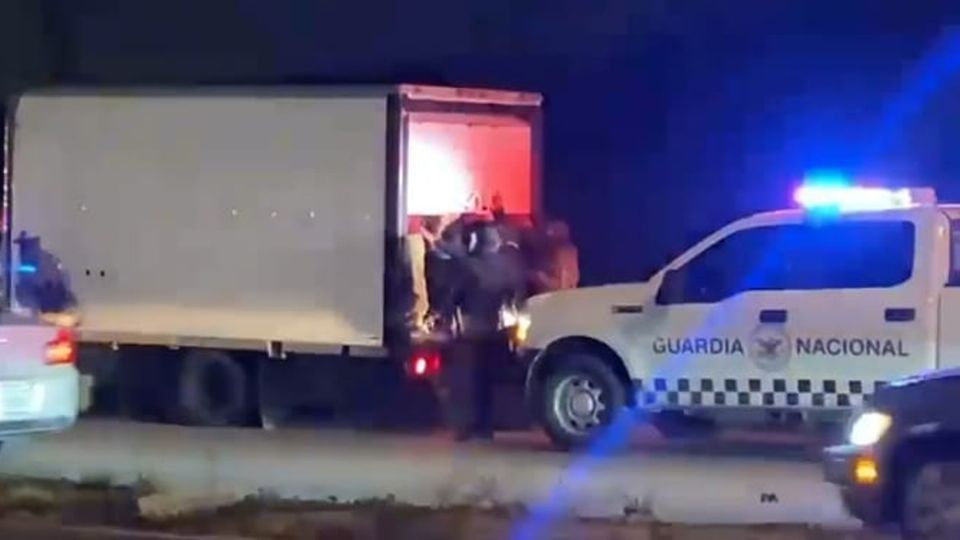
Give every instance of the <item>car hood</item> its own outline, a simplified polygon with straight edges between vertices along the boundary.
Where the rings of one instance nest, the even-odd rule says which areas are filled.
[[[925,382],[931,382],[946,379],[953,379],[960,378],[960,367],[947,368],[931,370],[893,380],[886,385],[892,389],[906,387]]]

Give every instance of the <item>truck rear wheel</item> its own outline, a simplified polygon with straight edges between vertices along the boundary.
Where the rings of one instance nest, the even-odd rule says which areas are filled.
[[[586,353],[577,353],[563,358],[558,366],[546,379],[539,393],[542,398],[541,409],[541,424],[555,446],[565,449],[581,447],[589,443],[607,427],[626,406],[626,390],[612,369],[600,359]]]
[[[247,421],[251,408],[252,395],[249,378],[244,366],[229,355],[221,351],[193,350],[183,357],[177,382],[177,420],[188,425],[209,426],[221,426],[242,425]]]
[[[935,540],[960,538],[960,462],[929,462],[919,467],[906,484],[901,510],[903,537],[908,540]]]

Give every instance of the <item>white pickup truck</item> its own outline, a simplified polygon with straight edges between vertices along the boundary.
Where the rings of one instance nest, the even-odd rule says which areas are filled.
[[[75,362],[77,346],[72,331],[46,324],[35,319],[3,312],[0,316],[0,445],[7,439],[27,435],[65,430],[74,424],[78,415],[80,403],[80,384]]]
[[[527,395],[541,424],[558,447],[586,444],[621,411],[630,406],[650,414],[655,426],[678,428],[694,424],[767,423],[828,424],[837,421],[887,381],[910,374],[959,364],[960,316],[960,205],[937,204],[933,191],[811,185],[802,186],[795,195],[802,208],[758,214],[731,223],[704,239],[645,282],[578,289],[534,297],[529,303],[525,346],[533,358],[528,374]]]

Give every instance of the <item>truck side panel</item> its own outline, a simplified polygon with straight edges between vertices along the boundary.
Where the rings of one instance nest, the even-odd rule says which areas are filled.
[[[91,333],[372,346],[382,345],[384,306],[384,230],[387,97],[340,97],[209,95],[189,94],[171,95],[24,95],[17,104],[13,148],[13,233],[40,237],[43,247],[62,260],[83,313],[82,329]]]

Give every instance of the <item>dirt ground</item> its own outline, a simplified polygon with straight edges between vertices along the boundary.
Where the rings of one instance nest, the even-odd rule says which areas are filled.
[[[660,523],[640,518],[611,521],[564,520],[547,522],[530,515],[522,508],[475,509],[462,507],[431,509],[408,506],[388,500],[367,501],[345,504],[332,501],[323,503],[279,500],[266,496],[247,499],[204,510],[158,512],[155,500],[167,497],[157,493],[147,484],[115,488],[102,482],[74,483],[0,479],[0,535],[34,539],[79,538],[189,538],[203,537],[301,540],[485,540],[489,539],[550,540],[873,540],[881,537],[859,531],[834,531],[815,527],[764,525],[748,526],[691,526]]]

